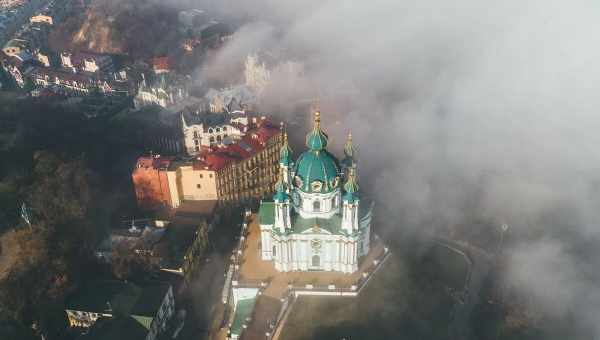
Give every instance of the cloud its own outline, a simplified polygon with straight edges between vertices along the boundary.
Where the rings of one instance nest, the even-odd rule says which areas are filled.
[[[281,48],[304,64],[303,79],[294,91],[273,91],[273,101],[295,101],[294,92],[302,92],[301,98],[319,95],[330,110],[323,109],[323,123],[330,134],[334,148],[339,150],[347,130],[352,129],[360,156],[359,165],[362,189],[377,195],[379,203],[396,214],[389,219],[397,222],[398,232],[436,220],[450,224],[464,222],[475,216],[509,223],[516,232],[528,236],[511,254],[507,276],[513,284],[532,294],[552,313],[559,315],[566,310],[582,310],[579,319],[594,325],[593,315],[598,314],[600,284],[597,277],[590,278],[589,268],[597,268],[600,263],[593,248],[599,239],[600,127],[600,64],[599,5],[592,1],[445,1],[426,0],[422,1],[378,0],[363,2],[338,0],[320,1],[229,1],[226,8],[230,15],[260,18],[263,23],[244,26],[218,60],[227,64],[243,58],[249,49]],[[577,253],[571,250],[582,239],[589,241]]]

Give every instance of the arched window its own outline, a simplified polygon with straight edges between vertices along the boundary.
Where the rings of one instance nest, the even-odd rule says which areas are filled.
[[[320,202],[319,200],[315,200],[314,202],[313,200],[313,211],[316,212],[320,212]]]
[[[215,140],[214,137],[211,136],[209,139],[210,143],[214,143]]]
[[[209,133],[213,133],[213,129],[211,128],[209,128],[208,131]]]
[[[312,258],[312,267],[320,267],[320,256],[318,255],[314,255]]]
[[[273,246],[272,255],[274,257],[276,257],[276,246]]]
[[[199,132],[195,131],[193,133],[194,138],[198,138],[198,133]]]
[[[221,129],[217,127],[216,130],[217,133],[221,132]]]
[[[222,139],[221,136],[217,136],[216,138],[219,143]]]

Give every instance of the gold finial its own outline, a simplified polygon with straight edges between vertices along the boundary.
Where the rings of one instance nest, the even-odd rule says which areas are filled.
[[[315,111],[314,115],[315,127],[315,128],[319,128],[320,126],[320,120],[321,122],[320,115],[320,111]]]

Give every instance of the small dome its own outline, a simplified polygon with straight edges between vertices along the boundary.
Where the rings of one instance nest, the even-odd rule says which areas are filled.
[[[306,145],[309,149],[314,151],[318,151],[326,149],[327,145],[328,139],[327,135],[321,131],[320,126],[320,113],[318,110],[315,114],[314,120],[315,122],[313,131],[307,135],[306,141]]]

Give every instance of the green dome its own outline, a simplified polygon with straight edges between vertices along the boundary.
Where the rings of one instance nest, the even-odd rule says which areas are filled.
[[[306,140],[306,144],[309,149],[314,151],[318,151],[326,149],[328,140],[328,137],[321,131],[320,126],[320,111],[316,111],[314,119],[315,123],[313,131],[309,134],[307,136]]]
[[[295,186],[305,192],[310,192],[325,193],[333,191],[337,182],[336,178],[339,172],[337,161],[334,156],[325,150],[321,151],[315,151],[311,150],[302,154],[296,162],[295,174],[298,178],[295,179]],[[316,181],[320,182],[321,186],[312,184]]]

